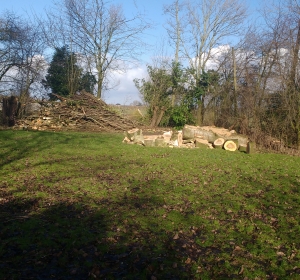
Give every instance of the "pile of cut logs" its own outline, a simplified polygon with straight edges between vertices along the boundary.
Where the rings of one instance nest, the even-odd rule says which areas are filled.
[[[238,134],[234,131],[230,131],[226,129],[209,126],[210,127],[204,127],[185,125],[181,131],[166,131],[159,133],[146,131],[144,134],[141,129],[137,128],[132,129],[125,132],[125,137],[123,141],[124,143],[133,144],[138,144],[149,147],[157,146],[158,147],[170,147],[193,148],[198,148],[203,147],[213,149],[224,149],[230,151],[238,151],[249,153],[253,153],[255,149],[254,143],[250,142],[246,136]]]

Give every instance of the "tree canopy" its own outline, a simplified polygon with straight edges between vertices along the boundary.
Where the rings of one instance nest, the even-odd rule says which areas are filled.
[[[94,75],[88,72],[84,73],[82,68],[78,64],[78,62],[75,54],[69,51],[67,47],[65,46],[60,48],[56,48],[47,73],[46,77],[44,81],[44,86],[51,89],[51,93],[49,95],[51,99],[56,99],[54,94],[62,96],[66,96],[73,95],[77,91],[84,89],[88,92],[93,93],[93,88],[96,82]]]

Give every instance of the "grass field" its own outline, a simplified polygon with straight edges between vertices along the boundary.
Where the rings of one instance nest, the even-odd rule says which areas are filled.
[[[66,133],[15,131],[0,131],[0,279],[221,279],[300,279],[300,158],[276,154],[247,154],[222,150],[161,148],[122,144],[123,134]]]

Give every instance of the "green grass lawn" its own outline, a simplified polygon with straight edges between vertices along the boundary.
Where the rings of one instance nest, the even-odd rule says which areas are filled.
[[[21,131],[0,131],[0,279],[221,279],[300,279],[300,157],[275,154],[248,154],[221,150],[161,148],[122,144],[123,134],[35,132]]]

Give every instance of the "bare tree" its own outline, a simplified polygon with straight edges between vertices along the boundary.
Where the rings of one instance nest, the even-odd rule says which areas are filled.
[[[179,61],[179,55],[181,43],[184,20],[184,19],[182,14],[184,5],[179,1],[181,0],[175,0],[172,4],[164,6],[164,13],[169,16],[168,21],[167,19],[166,29],[171,42],[175,44],[175,62],[178,63]]]
[[[136,61],[141,48],[141,34],[150,26],[144,20],[141,15],[137,14],[130,18],[125,16],[121,5],[112,5],[109,1],[101,0],[63,0],[57,4],[57,10],[48,13],[50,30],[54,40],[55,41],[63,40],[65,45],[68,40],[67,45],[72,45],[72,51],[77,51],[86,57],[87,62],[92,60],[92,67],[95,67],[97,79],[97,97],[101,99],[103,89],[105,89],[109,74],[113,71],[125,71],[124,65],[128,62]],[[63,39],[58,37],[57,28],[64,35]]]
[[[240,0],[192,0],[187,2],[186,7],[186,15],[187,23],[182,40],[185,54],[193,71],[193,76],[196,84],[200,80],[201,76],[206,69],[208,61],[213,58],[213,50],[222,44],[225,44],[229,37],[237,34],[246,16],[246,10],[243,4]],[[199,102],[198,110],[202,111],[198,115],[203,117],[204,113],[205,95],[203,93],[202,98]],[[203,119],[198,119],[198,124],[202,123]]]
[[[13,13],[7,12],[0,18],[0,55],[1,59],[0,68],[0,78],[1,88],[7,92],[11,86],[14,88],[14,92],[18,94],[21,98],[30,96],[30,88],[32,84],[41,78],[42,73],[45,68],[45,61],[43,56],[42,56],[45,49],[45,44],[39,28],[36,23],[24,19],[19,17]]]
[[[0,82],[8,71],[13,67],[17,66],[21,66],[23,62],[22,59],[20,49],[21,51],[21,45],[23,41],[24,35],[21,28],[20,24],[20,20],[14,13],[6,12],[1,16],[0,21],[0,57],[1,61],[0,66]]]
[[[300,150],[300,84],[299,61],[300,39],[300,8],[298,0],[290,0],[287,6],[288,14],[290,19],[290,26],[289,30],[290,38],[289,43],[290,41],[290,68],[288,72],[286,88],[288,104],[289,108],[289,118],[291,122],[291,126],[296,138],[296,145],[298,150]]]
[[[175,55],[173,63],[173,69],[172,102],[172,107],[174,107],[177,99],[180,95],[179,87],[177,85],[177,81],[173,80],[176,79],[176,73],[180,66],[179,61],[179,54],[181,50],[182,41],[181,43],[184,20],[183,15],[184,8],[184,4],[179,0],[175,0],[172,4],[164,6],[164,13],[170,17],[167,20],[166,28],[169,38],[171,42],[171,45],[175,44]]]
[[[222,44],[225,44],[225,40],[230,36],[236,35],[240,29],[241,25],[245,19],[246,15],[246,11],[244,6],[240,0],[202,0],[200,1],[189,1],[187,5],[188,29],[186,32],[186,36],[184,39],[185,54],[189,60],[191,67],[196,70],[195,76],[198,77],[205,69],[208,60],[212,58],[212,50]]]

